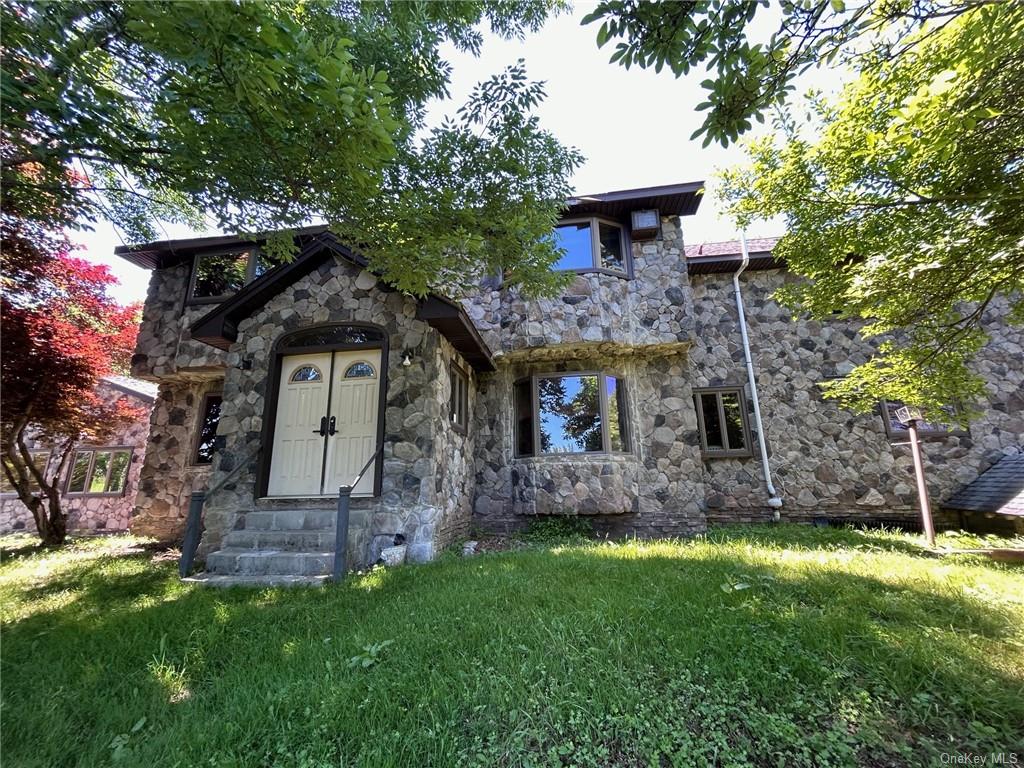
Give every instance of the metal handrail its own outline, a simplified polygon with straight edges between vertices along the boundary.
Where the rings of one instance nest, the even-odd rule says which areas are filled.
[[[254,449],[216,484],[205,491],[199,491],[191,493],[187,521],[182,543],[182,551],[179,563],[179,575],[182,579],[191,572],[201,535],[202,510],[206,500],[224,487],[229,481],[235,477],[242,468],[248,465],[250,461],[258,455],[262,448],[262,444],[258,444]]]
[[[376,449],[361,470],[349,484],[340,486],[339,491],[336,522],[336,535],[332,579],[336,583],[342,580],[346,571],[347,562],[347,543],[351,494],[369,468],[376,460],[382,449],[383,445],[378,445]]]

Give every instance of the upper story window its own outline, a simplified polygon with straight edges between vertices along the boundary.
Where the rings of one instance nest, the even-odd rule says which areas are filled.
[[[603,271],[625,275],[628,271],[628,251],[625,230],[620,225],[594,217],[589,218],[565,220],[555,228],[555,240],[557,245],[565,251],[564,255],[555,265],[555,270],[590,271]]]
[[[238,292],[243,287],[274,267],[277,264],[255,247],[238,248],[197,254],[194,260],[189,295],[189,303],[211,303],[223,301]]]
[[[575,373],[565,374],[541,375],[515,383],[514,404],[516,416],[516,453],[520,456],[601,452],[629,452],[624,385],[621,379],[601,373]]]

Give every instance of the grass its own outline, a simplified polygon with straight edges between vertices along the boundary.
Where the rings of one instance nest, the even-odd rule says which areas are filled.
[[[79,541],[63,553],[9,552],[0,568],[2,611],[3,754],[4,766],[201,766],[654,765],[790,766],[940,764],[941,754],[1024,751],[1024,569],[975,557],[932,558],[919,549],[919,538],[888,533],[823,530],[784,526],[725,529],[694,541],[553,546],[369,572],[324,590],[210,591],[178,583],[173,560],[160,561],[126,537]]]

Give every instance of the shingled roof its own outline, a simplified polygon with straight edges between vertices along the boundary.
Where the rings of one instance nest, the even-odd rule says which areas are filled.
[[[704,274],[733,272],[738,269],[742,258],[742,248],[739,240],[717,242],[688,245],[684,248],[688,272],[692,274]],[[747,243],[750,260],[748,268],[752,270],[778,268],[784,265],[771,254],[780,237],[769,238],[748,238]]]
[[[962,488],[941,505],[945,508],[956,510],[987,512],[1024,517],[1024,452],[1005,456],[971,483]]]

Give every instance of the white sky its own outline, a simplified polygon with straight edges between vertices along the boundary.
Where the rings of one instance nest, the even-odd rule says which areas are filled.
[[[549,20],[542,30],[523,41],[505,41],[488,35],[480,58],[450,50],[445,52],[453,68],[450,103],[434,105],[429,117],[434,122],[463,103],[472,86],[523,57],[530,79],[546,81],[547,99],[539,109],[542,124],[564,143],[580,148],[587,160],[573,178],[577,195],[632,188],[711,179],[716,170],[743,162],[743,150],[734,146],[725,149],[715,144],[703,149],[688,137],[702,124],[704,114],[693,110],[704,99],[698,83],[708,75],[697,72],[678,80],[666,71],[656,75],[652,70],[629,69],[607,63],[615,42],[598,49],[595,40],[598,25],[580,26],[579,21],[590,9],[590,4],[580,2],[572,14]],[[113,248],[122,241],[110,225],[98,224],[95,232],[73,233],[73,239],[84,247],[81,255],[95,262],[108,264],[122,283],[110,290],[122,302],[144,299],[150,274],[113,255]],[[720,216],[711,183],[697,215],[684,219],[684,237],[689,244],[735,238],[735,228]],[[750,229],[750,236],[768,236],[782,233],[778,221]],[[835,72],[812,75],[816,87],[835,86]],[[197,235],[182,226],[165,225],[166,237],[187,237]]]

